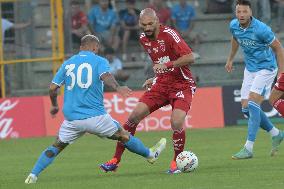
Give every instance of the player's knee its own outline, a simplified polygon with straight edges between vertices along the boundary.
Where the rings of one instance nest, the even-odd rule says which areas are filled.
[[[127,131],[123,130],[119,130],[116,134],[117,136],[117,140],[123,143],[126,143],[129,139],[129,133]]]
[[[142,119],[140,113],[137,111],[133,111],[129,117],[128,120],[133,123],[138,124],[139,124],[139,123]]]
[[[272,95],[269,97],[269,103],[273,106],[278,99],[276,98]]]
[[[183,125],[184,120],[172,118],[171,121],[171,126],[173,130],[181,129]]]
[[[56,154],[51,150],[47,150],[46,149],[45,154],[48,158],[51,158],[55,156]]]

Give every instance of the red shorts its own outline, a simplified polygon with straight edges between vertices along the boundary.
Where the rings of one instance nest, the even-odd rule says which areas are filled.
[[[148,106],[151,113],[164,106],[170,104],[172,107],[172,109],[180,109],[186,112],[186,113],[190,110],[193,96],[196,88],[195,86],[189,87],[185,89],[179,90],[166,89],[170,87],[171,86],[162,87],[156,84],[152,86],[151,90],[148,91],[143,94],[139,101],[144,103]]]
[[[274,86],[275,89],[281,91],[283,91],[284,93],[284,73],[281,73],[281,74],[276,83]]]

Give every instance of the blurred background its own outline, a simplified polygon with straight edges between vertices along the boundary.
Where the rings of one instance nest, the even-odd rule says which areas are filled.
[[[241,85],[243,68],[241,52],[239,52],[235,60],[235,71],[228,75],[223,69],[230,47],[229,21],[234,17],[234,0],[170,0],[166,1],[158,0],[57,0],[0,0],[2,22],[1,26],[2,30],[0,59],[1,65],[1,80],[2,96],[12,97],[17,96],[46,95],[48,86],[54,74],[62,61],[78,51],[80,39],[84,34],[91,33],[99,36],[103,44],[101,54],[106,56],[110,61],[113,73],[120,82],[134,89],[139,89],[145,80],[153,75],[151,61],[146,55],[138,43],[139,36],[138,19],[140,10],[150,7],[157,11],[161,23],[172,26],[181,33],[195,53],[196,62],[191,68],[199,87],[212,86]],[[252,0],[254,16],[270,25],[282,42],[284,38],[282,22],[284,15],[284,0]],[[184,5],[188,6],[183,17],[179,14],[178,5]]]

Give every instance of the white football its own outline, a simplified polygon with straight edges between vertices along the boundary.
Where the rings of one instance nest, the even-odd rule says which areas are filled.
[[[198,166],[198,159],[196,155],[193,152],[189,151],[183,151],[178,155],[176,159],[177,167],[180,171],[185,172],[191,172],[195,170]]]

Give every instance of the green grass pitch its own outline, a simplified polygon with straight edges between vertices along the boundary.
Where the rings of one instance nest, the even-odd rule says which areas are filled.
[[[98,169],[98,165],[112,157],[114,150],[115,142],[107,139],[103,140],[95,136],[90,135],[84,136],[64,150],[57,158],[52,165],[45,170],[39,177],[37,184],[33,185],[25,185],[24,181],[32,167],[42,150],[54,141],[54,137],[11,140],[4,140],[0,141],[0,189],[44,188],[49,189],[61,189],[65,188],[72,189],[94,188],[105,189],[116,189],[120,188],[127,189],[138,189],[142,188],[149,189],[233,189],[284,189],[284,142],[281,147],[277,157],[270,157],[269,155],[271,144],[270,136],[260,130],[254,149],[254,158],[249,160],[232,160],[231,155],[240,150],[245,141],[246,131],[246,127],[238,127],[229,127],[221,129],[197,129],[187,130],[187,135],[186,148],[191,150],[196,153],[199,159],[199,167],[195,172],[176,175],[169,175],[165,173],[173,156],[173,151],[170,131],[164,132],[153,132],[149,133],[141,132],[136,135],[144,141],[146,145],[151,146],[161,137],[165,137],[169,140],[165,151],[154,165],[150,165],[142,158],[128,152],[125,153],[120,167],[116,173],[103,173]],[[284,125],[279,125],[282,130]]]

